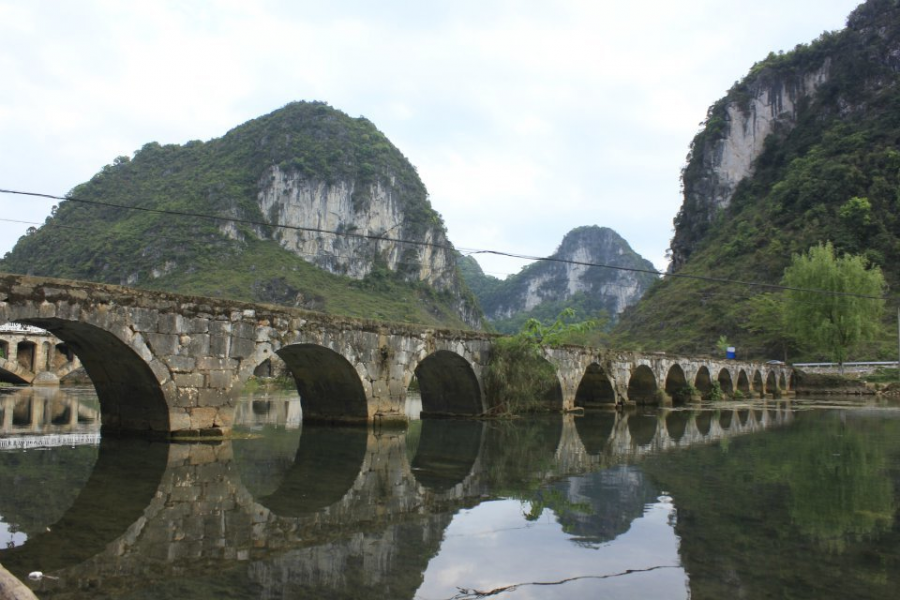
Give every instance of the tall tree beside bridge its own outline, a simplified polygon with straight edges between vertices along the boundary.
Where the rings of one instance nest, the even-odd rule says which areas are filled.
[[[846,254],[836,258],[831,242],[811,247],[806,254],[795,254],[789,267],[785,269],[782,284],[792,289],[786,292],[786,324],[795,339],[817,351],[828,354],[840,364],[841,371],[849,353],[862,342],[871,340],[878,335],[880,319],[884,309],[884,301],[881,297],[885,289],[885,281],[880,268],[874,265],[870,269],[864,256]]]

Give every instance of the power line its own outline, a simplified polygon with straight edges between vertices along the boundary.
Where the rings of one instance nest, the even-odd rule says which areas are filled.
[[[274,224],[254,220],[205,214],[186,211],[165,210],[78,198],[71,196],[58,196],[49,194],[5,189],[0,189],[0,193],[74,202],[81,204],[181,217],[191,217],[219,222],[240,224],[260,227],[285,229],[318,234],[330,235],[435,248],[456,252],[460,251],[449,244],[404,239],[383,235],[357,233],[353,231],[342,231],[296,225]],[[655,270],[579,261],[551,256],[547,257],[534,256],[487,249],[465,249],[468,254],[484,254],[540,262],[547,262],[631,272],[651,274],[658,277],[686,279],[721,284],[740,285],[782,291],[803,292],[834,296],[841,296],[875,300],[895,300],[900,301],[899,297],[869,295],[810,288],[800,288],[775,284],[737,280],[725,278],[684,273],[665,273]]]

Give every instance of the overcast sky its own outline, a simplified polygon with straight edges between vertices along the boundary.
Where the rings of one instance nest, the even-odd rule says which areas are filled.
[[[63,195],[120,155],[131,155],[147,142],[174,143],[215,138],[239,124],[296,100],[322,100],[352,116],[366,116],[398,146],[418,170],[457,247],[493,249],[533,255],[549,255],[572,227],[595,224],[615,229],[641,254],[663,270],[674,217],[681,203],[679,175],[691,140],[710,105],[770,51],[786,50],[842,26],[858,0],[807,0],[560,1],[464,0],[442,1],[159,1],[82,0],[76,1],[0,0],[0,188]],[[54,202],[0,194],[0,219],[43,222]],[[30,225],[0,221],[0,256],[9,250]],[[487,271],[501,276],[517,271],[521,264],[504,258],[479,259]]]

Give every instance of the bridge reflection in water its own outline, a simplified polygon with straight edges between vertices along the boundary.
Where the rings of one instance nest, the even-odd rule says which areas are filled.
[[[0,552],[0,562],[20,578],[37,569],[54,576],[33,584],[41,597],[115,596],[139,589],[155,597],[188,596],[201,589],[208,595],[221,591],[235,597],[280,597],[312,592],[330,597],[414,598],[456,512],[490,499],[510,496],[530,505],[543,501],[540,490],[571,477],[641,460],[644,456],[705,444],[790,423],[794,416],[788,401],[713,410],[664,410],[648,413],[634,411],[534,419],[517,423],[425,420],[405,430],[361,428],[284,428],[298,424],[299,401],[284,398],[254,399],[246,402],[237,413],[244,432],[265,432],[263,437],[211,443],[168,444],[103,438],[91,475],[66,511],[43,523],[30,519],[26,543]],[[559,522],[567,520],[583,539],[595,544],[615,538],[643,511],[647,492],[623,495],[627,501],[591,506],[602,514],[583,518],[557,511]],[[0,500],[0,511],[7,523],[14,523],[25,506]],[[0,478],[14,477],[15,469],[2,469]],[[0,480],[0,489],[9,489],[10,481]],[[16,413],[16,402],[3,407]],[[67,410],[83,413],[72,403]]]

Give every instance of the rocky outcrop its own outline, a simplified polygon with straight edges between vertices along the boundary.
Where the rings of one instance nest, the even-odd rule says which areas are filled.
[[[576,228],[567,234],[557,250],[548,260],[532,264],[504,281],[488,286],[470,283],[470,287],[475,291],[488,318],[494,321],[508,319],[522,313],[532,311],[549,303],[557,306],[579,296],[585,311],[595,312],[604,309],[612,318],[621,313],[626,307],[637,302],[656,278],[654,265],[633,251],[625,240],[611,229],[597,226]]]
[[[827,57],[820,65],[806,72],[784,74],[764,68],[731,91],[724,99],[711,107],[703,129],[693,141],[688,164],[683,172],[684,204],[675,220],[676,230],[671,245],[672,262],[669,270],[674,272],[683,265],[696,243],[719,212],[728,207],[739,183],[753,174],[755,162],[763,152],[767,139],[773,135],[785,135],[796,126],[800,107],[815,96],[817,89],[829,80],[831,60]]]
[[[258,199],[260,209],[270,223],[285,226],[275,230],[274,236],[283,247],[297,254],[300,258],[332,273],[362,279],[379,266],[401,273],[409,280],[424,282],[440,290],[454,289],[458,284],[454,255],[442,227],[433,222],[417,228],[411,226],[393,185],[394,179],[363,184],[353,180],[343,180],[330,183],[320,178],[312,178],[295,171],[286,171],[273,165],[260,181]],[[415,244],[403,243],[396,240],[414,240]]]

